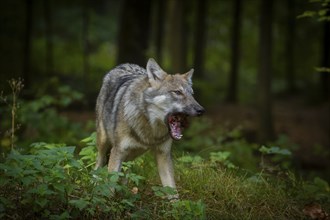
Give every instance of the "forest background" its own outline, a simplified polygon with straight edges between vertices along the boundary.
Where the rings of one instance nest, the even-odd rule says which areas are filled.
[[[195,121],[182,142],[175,145],[176,151],[204,157],[214,152],[229,153],[223,161],[226,168],[230,164],[251,170],[266,169],[263,163],[259,164],[260,155],[276,153],[279,158],[267,158],[273,168],[290,169],[306,180],[313,180],[317,177],[326,182],[330,180],[330,112],[329,108],[330,64],[330,13],[328,0],[279,0],[275,1],[209,0],[125,0],[100,0],[96,1],[86,0],[59,1],[45,0],[13,0],[2,2],[0,10],[0,89],[1,93],[0,116],[0,142],[3,162],[12,148],[25,152],[30,151],[30,144],[38,142],[61,143],[77,146],[78,151],[85,146],[78,141],[88,136],[94,131],[94,105],[104,74],[120,63],[135,63],[145,68],[148,58],[153,57],[168,73],[187,72],[191,67],[195,69],[193,81],[196,99],[205,107],[207,112],[204,118]]]

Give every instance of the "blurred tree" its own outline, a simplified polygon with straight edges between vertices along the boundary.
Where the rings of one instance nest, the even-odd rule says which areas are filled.
[[[296,26],[295,19],[296,21],[295,4],[295,0],[287,0],[287,33],[285,46],[286,74],[286,89],[288,94],[292,94],[296,89],[295,80],[295,70],[294,66],[295,66],[294,62],[295,58],[294,59],[295,43],[295,34]]]
[[[321,67],[327,68],[330,69],[330,2],[326,2],[325,8],[327,11],[325,17],[328,18],[324,20],[324,24],[323,29],[324,27],[323,34],[323,47],[322,56]],[[329,70],[327,71],[321,71],[321,78],[320,76],[322,92],[323,99],[328,100],[330,97],[330,74]]]
[[[206,37],[207,30],[206,27],[207,10],[208,4],[208,0],[197,0],[197,13],[195,17],[196,18],[195,23],[195,32],[194,53],[194,68],[196,73],[195,76],[199,78],[203,78],[204,74],[205,55]]]
[[[118,53],[117,64],[130,62],[135,63],[142,66],[146,66],[146,53],[148,48],[150,27],[150,22],[151,0],[124,0],[122,7],[119,27],[118,44]]]
[[[25,28],[24,47],[23,56],[24,54],[23,67],[23,71],[24,85],[25,89],[28,89],[30,85],[30,71],[31,51],[31,42],[32,28],[32,24],[33,18],[32,20],[33,11],[32,13],[33,5],[33,0],[26,0],[25,3],[26,11]]]
[[[168,14],[169,30],[168,34],[169,46],[169,52],[172,70],[176,72],[182,72],[186,71],[186,66],[187,42],[186,35],[187,27],[185,23],[185,12],[187,12],[186,7],[185,9],[186,0],[179,0],[181,1],[173,0],[169,0],[168,9]]]
[[[238,77],[239,71],[240,49],[240,40],[241,30],[242,18],[241,14],[242,2],[241,0],[235,0],[233,3],[233,18],[232,29],[231,50],[231,61],[230,65],[231,67],[229,75],[229,80],[227,90],[227,94],[226,101],[229,102],[235,103],[237,102],[238,90],[238,81],[239,83]]]
[[[155,0],[156,6],[156,18],[155,16],[156,22],[155,38],[156,56],[157,61],[161,66],[163,57],[162,55],[163,49],[162,51],[163,45],[164,33],[164,29],[165,19],[164,19],[166,12],[166,2],[168,1],[161,0],[157,0],[156,2]]]
[[[83,1],[82,10],[82,29],[83,49],[83,69],[84,89],[86,89],[87,82],[89,81],[89,70],[90,72],[89,57],[90,52],[89,43],[89,29],[90,17],[89,12],[90,4],[90,0],[85,0]]]
[[[259,25],[259,44],[258,63],[257,86],[257,101],[259,120],[258,134],[258,138],[260,142],[265,142],[274,139],[274,133],[272,111],[271,81],[272,63],[272,26],[273,0],[269,0],[267,1],[261,0],[260,8]]]
[[[44,5],[44,16],[45,22],[46,48],[46,72],[48,76],[53,76],[54,74],[54,69],[53,50],[53,32],[52,13],[52,1],[50,0],[45,0],[43,1]]]

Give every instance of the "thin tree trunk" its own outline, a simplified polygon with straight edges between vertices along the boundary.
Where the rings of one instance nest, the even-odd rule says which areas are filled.
[[[138,64],[145,67],[147,61],[146,56],[149,41],[150,23],[151,0],[127,0],[123,2],[123,6],[121,14],[121,18],[119,27],[118,46],[118,52],[117,63],[125,63],[129,62]]]
[[[236,103],[238,98],[237,99],[238,93],[238,78],[239,70],[240,48],[240,43],[241,25],[242,21],[241,16],[242,1],[240,0],[235,0],[234,3],[234,13],[232,29],[231,53],[231,70],[229,75],[229,79],[227,91],[227,96],[226,101],[229,102]]]
[[[321,67],[330,68],[330,21],[325,20],[324,23],[323,41],[323,45],[322,60]],[[324,100],[329,100],[330,96],[330,72],[324,71],[319,74],[321,74],[320,78],[321,82],[322,95]],[[330,17],[330,3],[327,3],[326,9],[327,8],[328,9],[327,14],[328,17]]]
[[[85,88],[83,89],[86,89],[87,82],[89,81],[89,74],[90,70],[89,61],[89,55],[90,51],[89,46],[89,19],[90,21],[89,14],[89,9],[90,3],[89,5],[89,0],[84,0],[83,4],[82,15],[82,28],[83,48],[83,70],[84,86]]]
[[[166,13],[166,2],[163,0],[157,0],[157,5],[156,12],[157,10],[156,19],[156,28],[155,35],[156,33],[155,39],[156,55],[157,59],[157,63],[161,65],[162,63],[163,56],[162,55],[163,49],[162,51],[163,46],[164,34],[164,23],[165,21],[164,16]]]
[[[261,0],[260,14],[259,23],[260,27],[259,34],[259,63],[257,81],[257,94],[258,100],[259,120],[259,124],[258,133],[259,141],[263,143],[270,140],[274,139],[274,133],[272,111],[271,81],[272,69],[272,16],[273,0],[269,0],[267,1]]]
[[[30,84],[30,67],[31,49],[31,45],[32,25],[32,18],[33,12],[32,14],[33,6],[33,0],[26,0],[26,26],[24,42],[24,53],[23,70],[24,86],[26,89],[29,88]]]
[[[46,72],[48,76],[53,76],[54,74],[53,54],[53,38],[52,34],[53,30],[52,23],[52,12],[51,1],[49,0],[44,0],[44,11],[45,25],[46,31],[45,29],[46,39]]]
[[[287,84],[286,82],[287,92],[288,94],[292,94],[296,89],[295,80],[294,57],[295,45],[295,26],[296,28],[295,19],[295,4],[294,0],[287,0],[287,10],[288,8],[287,14],[288,12],[287,19],[287,35],[285,47],[286,47],[286,78]]]
[[[202,78],[203,78],[204,74],[205,51],[206,39],[206,17],[207,13],[208,1],[206,0],[198,0],[197,3],[197,13],[195,22],[196,26],[195,34],[194,55],[194,61],[195,77]]]
[[[170,0],[168,5],[169,5],[168,13],[169,25],[169,51],[171,63],[171,69],[176,72],[182,72],[186,71],[186,53],[187,43],[185,38],[185,34],[186,26],[185,28],[184,6],[185,0]]]

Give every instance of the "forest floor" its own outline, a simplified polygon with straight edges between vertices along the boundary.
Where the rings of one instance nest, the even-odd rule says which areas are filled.
[[[277,136],[284,135],[289,139],[290,143],[298,146],[295,154],[296,158],[299,162],[302,169],[321,170],[330,168],[330,162],[327,158],[330,151],[330,108],[329,104],[309,105],[300,99],[294,99],[278,100],[273,103],[273,115],[275,131]],[[243,135],[248,141],[256,142],[257,136],[257,126],[258,121],[256,107],[240,104],[230,104],[222,103],[215,107],[207,109],[206,116],[210,118],[215,125],[219,125],[228,129],[239,127],[242,129]],[[73,111],[63,113],[71,120],[82,122],[90,120],[95,120],[95,113],[92,111],[85,111],[81,112]]]
[[[284,135],[289,138],[289,141],[293,144],[297,145],[297,150],[295,154],[301,162],[302,169],[323,169],[330,166],[330,161],[325,157],[330,151],[330,108],[329,104],[315,105],[308,105],[300,100],[294,99],[277,101],[273,105],[273,117],[276,136]],[[233,128],[241,125],[247,141],[256,142],[257,138],[257,130],[258,122],[257,111],[254,106],[238,105],[222,104],[210,111],[210,117],[214,119],[214,122]]]

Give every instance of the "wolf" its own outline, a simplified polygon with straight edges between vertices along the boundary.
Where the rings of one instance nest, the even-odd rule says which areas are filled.
[[[96,118],[97,146],[98,150],[96,164],[96,169],[105,165],[107,161],[107,156],[109,152],[108,168],[109,172],[119,172],[123,161],[132,160],[150,149],[155,156],[157,163],[158,170],[162,185],[171,187],[176,189],[171,152],[172,141],[181,139],[183,135],[183,130],[188,126],[188,116],[199,116],[204,113],[204,109],[193,97],[192,81],[193,69],[184,74],[168,74],[158,65],[154,59],[150,58],[147,63],[146,69],[134,64],[123,64],[116,67],[106,74],[96,102]]]

